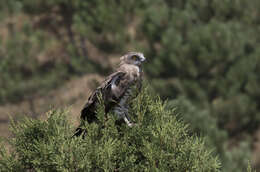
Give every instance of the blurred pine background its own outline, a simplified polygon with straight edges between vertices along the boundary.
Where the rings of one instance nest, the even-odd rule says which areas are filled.
[[[224,171],[244,171],[247,167],[248,160],[252,162],[255,168],[260,170],[260,91],[258,87],[260,83],[260,52],[259,48],[260,42],[260,0],[247,1],[243,0],[132,0],[125,1],[115,0],[106,1],[100,0],[82,1],[78,0],[0,0],[0,101],[0,136],[10,136],[7,130],[8,114],[16,118],[26,114],[35,118],[40,118],[42,113],[54,106],[60,107],[70,106],[76,122],[80,110],[90,92],[104,77],[110,73],[117,63],[119,56],[129,51],[143,51],[147,59],[144,69],[146,79],[151,85],[155,92],[159,93],[164,100],[168,99],[168,108],[176,107],[180,118],[189,124],[194,134],[207,137],[207,146],[215,149],[215,154],[219,155]]]

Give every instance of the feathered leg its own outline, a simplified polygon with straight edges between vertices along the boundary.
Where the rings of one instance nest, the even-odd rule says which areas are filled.
[[[128,109],[121,106],[117,106],[114,110],[114,111],[118,116],[118,118],[123,119],[128,126],[131,127],[135,125],[131,120],[128,113]]]

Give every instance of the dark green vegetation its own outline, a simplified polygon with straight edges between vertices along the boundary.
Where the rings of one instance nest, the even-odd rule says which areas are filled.
[[[211,151],[206,148],[202,139],[193,136],[189,136],[186,125],[176,119],[173,111],[165,110],[165,105],[158,98],[154,99],[148,96],[147,91],[143,91],[143,94],[139,95],[133,103],[133,107],[131,113],[136,115],[135,121],[138,123],[138,126],[130,128],[124,125],[118,128],[114,125],[115,121],[113,114],[109,114],[108,121],[104,117],[104,108],[101,106],[98,111],[99,123],[94,123],[90,125],[86,125],[87,133],[84,140],[79,137],[71,138],[74,129],[66,118],[66,112],[55,110],[48,112],[48,119],[45,121],[28,119],[28,118],[17,124],[12,122],[11,128],[14,136],[10,143],[13,149],[12,154],[7,154],[2,147],[1,150],[0,167],[1,171],[23,171],[27,170],[38,171],[141,171],[152,171],[156,169],[160,171],[186,171],[209,172],[219,171],[220,165],[218,160],[211,155]]]
[[[101,52],[105,54],[122,54],[131,49],[142,51],[148,59],[145,68],[147,78],[156,92],[160,94],[163,99],[169,99],[168,108],[177,107],[178,116],[191,126],[193,135],[206,136],[206,146],[215,149],[214,153],[218,154],[222,163],[222,171],[245,171],[247,163],[251,156],[252,138],[259,126],[260,120],[260,91],[258,87],[260,83],[260,24],[260,0],[247,1],[243,0],[188,0],[134,0],[124,1],[112,0],[108,1],[98,0],[79,1],[57,0],[50,1],[40,0],[3,0],[0,4],[0,16],[1,22],[8,30],[8,34],[3,36],[2,45],[0,49],[0,104],[28,98],[37,94],[42,94],[51,89],[60,86],[65,81],[73,76],[91,72],[101,72],[108,71],[91,59],[85,45],[87,41],[91,43]],[[37,59],[41,54],[49,60],[43,62]]]
[[[59,1],[50,3],[43,1],[24,1],[22,2],[14,0],[5,0],[0,3],[2,28],[0,56],[0,105],[9,102],[17,102],[26,99],[30,99],[34,96],[43,95],[49,90],[58,87],[71,77],[77,75],[81,75],[87,72],[101,71],[107,71],[107,68],[101,68],[101,65],[90,59],[87,54],[87,50],[85,45],[86,41],[84,35],[80,35],[73,33],[70,13],[67,13],[66,8],[70,8],[70,4],[65,4]],[[75,30],[77,34],[81,31]],[[56,7],[58,11],[55,11]]]

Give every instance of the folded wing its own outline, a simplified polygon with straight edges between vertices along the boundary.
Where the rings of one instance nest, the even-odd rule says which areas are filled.
[[[120,99],[124,94],[126,90],[130,87],[131,83],[128,76],[126,72],[119,71],[112,74],[92,93],[84,107],[81,112],[81,119],[86,120],[90,123],[96,120],[97,120],[96,113],[97,103],[98,105],[99,100],[99,96],[101,96],[104,102],[105,106],[105,111],[106,113],[114,107],[120,100]]]

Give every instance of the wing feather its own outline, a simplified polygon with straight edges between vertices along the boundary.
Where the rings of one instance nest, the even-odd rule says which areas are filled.
[[[116,104],[117,104],[120,99],[123,95],[126,90],[130,85],[129,79],[126,72],[118,71],[107,77],[107,78],[91,95],[88,100],[81,112],[81,119],[86,120],[90,123],[96,120],[97,120],[96,113],[96,108],[98,101],[98,96],[101,94],[105,104],[105,109],[106,113]]]

